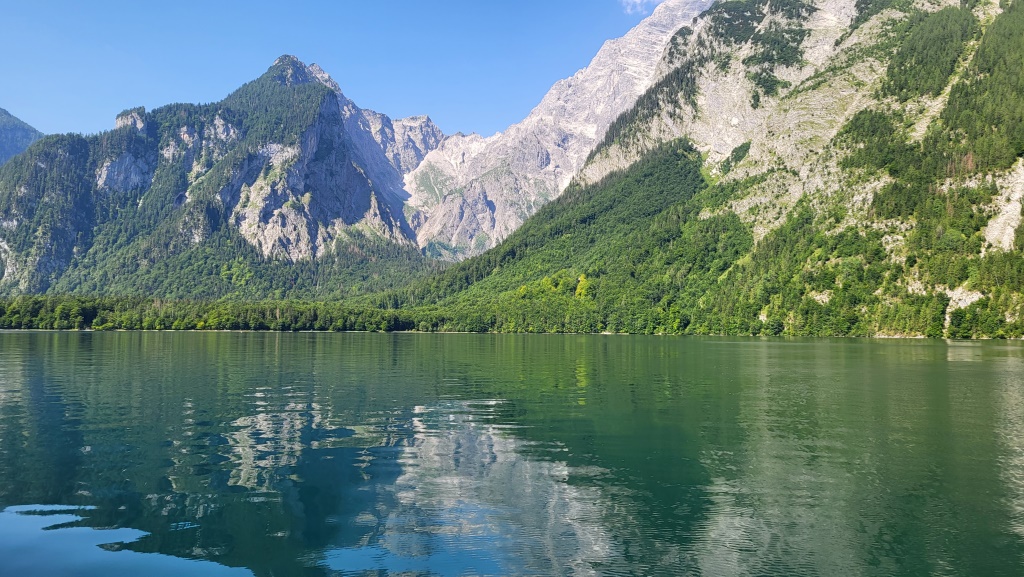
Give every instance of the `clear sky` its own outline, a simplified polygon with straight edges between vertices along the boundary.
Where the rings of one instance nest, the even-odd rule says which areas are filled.
[[[98,132],[112,127],[117,112],[140,105],[150,109],[172,102],[214,102],[261,74],[282,54],[294,54],[306,63],[319,63],[358,105],[396,117],[428,113],[445,132],[478,132],[488,135],[524,118],[556,80],[569,76],[587,64],[605,40],[623,35],[662,0],[299,0],[270,2],[265,0],[83,1],[28,0],[5,3],[0,37],[0,106],[43,132]]]

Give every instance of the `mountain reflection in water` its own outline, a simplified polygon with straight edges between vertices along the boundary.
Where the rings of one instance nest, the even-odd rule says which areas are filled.
[[[886,575],[1017,576],[1024,565],[1024,348],[1018,344],[861,341],[466,335],[59,333],[0,333],[0,575],[254,575],[259,577],[357,575],[705,575],[739,576]]]
[[[572,472],[564,462],[527,459],[520,450],[522,442],[505,432],[501,426],[479,422],[498,401],[471,403],[451,403],[434,407],[416,407],[412,425],[414,435],[399,457],[403,472],[390,487],[392,508],[383,516],[369,508],[357,518],[376,525],[380,537],[367,546],[327,551],[326,564],[333,569],[429,572],[439,575],[592,574],[594,566],[615,560],[616,549],[603,525],[600,491],[565,483]]]

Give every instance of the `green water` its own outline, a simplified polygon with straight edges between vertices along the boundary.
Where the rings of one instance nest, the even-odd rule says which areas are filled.
[[[895,575],[1024,576],[1024,348],[1020,344],[839,340],[812,341],[630,337],[322,334],[0,333],[0,575],[260,575],[701,575],[706,576]]]

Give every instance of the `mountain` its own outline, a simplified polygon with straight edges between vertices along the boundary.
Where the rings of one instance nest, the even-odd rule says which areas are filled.
[[[349,295],[404,280],[403,269],[417,271],[436,267],[420,256],[457,259],[492,246],[564,189],[611,122],[659,77],[658,63],[675,31],[712,1],[667,0],[626,36],[607,42],[586,69],[556,84],[526,120],[491,138],[444,134],[425,116],[397,120],[357,106],[322,69],[282,56],[264,76],[217,103],[203,106],[173,105],[152,111],[130,110],[118,116],[114,131],[93,137],[56,136],[44,141],[0,175],[0,269],[0,294],[63,292],[181,297],[288,296],[315,298]]]
[[[733,1],[717,3],[676,33],[658,65],[661,76],[632,107],[614,121],[572,185],[493,250],[453,266],[437,276],[375,299],[376,305],[411,310],[412,321],[439,330],[655,332],[659,333],[989,337],[1024,337],[1024,76],[1024,7],[1022,1],[924,2],[841,0]]]
[[[709,6],[713,0],[665,0],[650,16],[623,37],[606,42],[589,65],[572,76],[555,84],[527,118],[503,132],[487,138],[474,134],[452,136],[405,177],[409,209],[418,244],[431,256],[449,259],[460,259],[495,246],[546,203],[560,195],[614,120],[631,106],[659,77],[658,63],[675,32]]]
[[[24,151],[30,145],[44,135],[40,132],[12,115],[0,107],[0,165],[4,164],[11,158]]]
[[[95,136],[59,135],[44,138],[0,169],[0,271],[0,293],[75,292],[197,298],[231,296],[337,296],[386,285],[429,267],[411,240],[414,236],[403,214],[403,176],[442,141],[443,134],[426,116],[400,120],[357,107],[321,69],[285,55],[256,81],[246,84],[219,103],[207,105],[176,104],[150,111],[135,108],[118,116],[114,130]]]
[[[122,113],[116,130],[94,137],[48,136],[0,168],[0,292],[99,293],[188,298],[247,297],[352,297],[344,302],[287,306],[104,301],[91,303],[92,326],[156,326],[396,329],[488,331],[851,336],[1024,337],[1024,8],[1021,0],[732,0],[716,3],[657,38],[666,38],[645,66],[651,82],[601,131],[594,122],[592,146],[553,152],[543,144],[553,135],[583,134],[546,119],[491,138],[441,135],[424,117],[397,121],[355,107],[320,69],[284,57],[262,77],[213,106],[180,105]],[[57,305],[43,298],[8,305],[9,326],[24,326],[30,318],[62,318]],[[496,247],[428,276],[431,267],[419,250],[453,260],[488,246],[507,233]],[[570,157],[580,160],[564,191],[544,205],[538,182],[557,192]],[[520,211],[521,227],[498,230],[498,215]],[[668,0],[641,29],[688,4]],[[439,222],[450,222],[441,241],[423,235]],[[544,150],[555,162],[526,163]],[[596,110],[614,83],[591,99]]]

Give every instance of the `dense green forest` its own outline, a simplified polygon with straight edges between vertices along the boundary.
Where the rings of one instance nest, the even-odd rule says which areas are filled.
[[[750,230],[722,205],[749,182],[709,185],[700,174],[700,157],[684,142],[660,150],[626,172],[593,187],[572,190],[534,217],[500,246],[482,256],[454,266],[430,279],[373,299],[380,308],[415,311],[434,330],[541,332],[600,332],[844,336],[896,335],[961,336],[1024,336],[1024,322],[1008,322],[1004,311],[1018,304],[1019,287],[1024,286],[1024,260],[1019,253],[996,252],[978,259],[978,232],[986,220],[971,208],[991,198],[991,188],[962,188],[928,199],[915,208],[918,226],[907,245],[914,257],[889,258],[880,232],[864,226],[828,230],[843,218],[839,208],[820,216],[803,200],[782,226],[755,245]],[[902,282],[910,270],[934,285],[958,286],[967,281],[991,295],[962,311],[954,311],[947,329],[945,321],[949,300],[941,291],[910,292]]]
[[[957,8],[945,8],[935,13],[917,13],[910,18],[903,33],[907,35],[889,63],[884,91],[904,101],[923,95],[937,96],[945,89],[966,46],[966,42],[972,37],[976,30],[977,24],[975,17],[969,10]]]
[[[0,301],[0,329],[81,330],[231,330],[312,331],[383,331],[412,330],[418,327],[409,313],[350,306],[338,302],[280,301],[258,301],[254,302],[173,300],[109,297],[59,296],[26,296]]]
[[[987,29],[967,70],[966,78],[953,86],[948,105],[942,113],[942,119],[948,127],[952,152],[962,154],[961,164],[965,169],[988,170],[1009,168],[1024,152],[1024,46],[1022,40],[1024,28],[1024,3],[1018,0],[1008,5]]]

